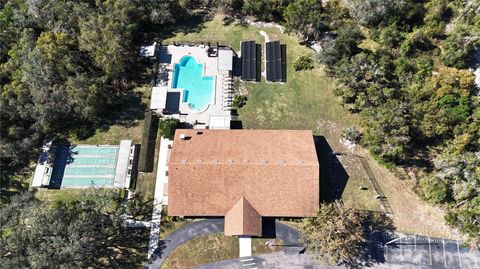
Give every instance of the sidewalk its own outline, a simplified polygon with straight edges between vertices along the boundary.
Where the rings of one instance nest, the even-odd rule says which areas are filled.
[[[171,147],[172,141],[171,141],[162,137],[160,143],[159,157],[157,170],[157,174],[155,186],[155,190],[152,215],[150,235],[149,237],[148,258],[153,254],[158,245],[160,229],[161,216],[163,205],[168,205],[167,197],[165,194],[165,186],[168,181],[167,170],[168,172],[167,161],[168,163],[169,144]]]

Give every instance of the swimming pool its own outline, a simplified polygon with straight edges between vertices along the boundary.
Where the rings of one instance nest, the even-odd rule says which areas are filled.
[[[182,58],[179,63],[175,65],[172,84],[172,88],[184,89],[183,102],[188,103],[191,109],[202,111],[208,105],[212,103],[213,97],[213,87],[214,77],[203,76],[203,65],[198,63],[194,57],[187,55]]]

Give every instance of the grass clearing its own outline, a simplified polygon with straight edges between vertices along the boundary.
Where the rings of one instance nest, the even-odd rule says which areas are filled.
[[[191,268],[200,265],[228,259],[238,258],[239,252],[239,239],[235,236],[226,236],[220,233],[216,233],[208,236],[199,237],[191,240],[181,245],[170,254],[163,264],[162,269],[173,268]],[[252,238],[252,254],[257,255],[280,251],[282,247],[276,246],[271,249],[265,243],[271,239],[256,238]],[[283,242],[276,240],[276,244],[281,245]]]
[[[144,172],[139,172],[137,180],[136,193],[142,200],[144,202],[153,203],[154,194],[155,190],[155,186],[158,164],[158,160],[160,145],[161,138],[159,132],[157,135],[155,146],[154,163],[154,167],[153,171],[148,173]]]
[[[131,140],[136,144],[141,144],[143,125],[143,116],[144,108],[148,106],[150,101],[151,87],[146,86],[144,87],[138,87],[134,89],[132,95],[126,96],[121,105],[121,112],[113,113],[112,119],[106,119],[113,122],[113,124],[108,124],[98,127],[93,135],[85,139],[78,139],[74,137],[70,137],[70,141],[75,144],[106,144],[115,145],[119,144],[120,140]]]
[[[35,196],[36,198],[49,204],[54,204],[58,202],[70,203],[79,200],[87,191],[87,189],[59,189],[61,190],[53,189],[40,188],[36,191]]]
[[[342,194],[342,198],[343,204],[347,207],[352,207],[361,210],[379,211],[384,212],[380,202],[376,197],[376,193],[360,161],[357,157],[349,156],[338,156],[338,158],[349,177]]]

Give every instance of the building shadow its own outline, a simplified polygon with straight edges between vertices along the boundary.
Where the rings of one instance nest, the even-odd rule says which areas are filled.
[[[314,136],[314,141],[318,158],[320,165],[320,202],[332,202],[341,199],[344,190],[349,179],[349,175],[334,153],[324,136]]]
[[[262,217],[262,238],[276,238],[276,218],[270,217]]]

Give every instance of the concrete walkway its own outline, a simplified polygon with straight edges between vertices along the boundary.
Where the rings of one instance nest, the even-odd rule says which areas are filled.
[[[175,231],[171,234],[164,240],[160,241],[158,246],[152,255],[149,262],[145,266],[145,268],[155,269],[159,269],[163,263],[166,257],[176,248],[185,242],[197,237],[211,234],[216,233],[223,232],[224,224],[224,219],[208,219],[206,220],[195,221],[190,224],[183,227]]]
[[[165,195],[165,186],[168,182],[167,169],[167,165],[169,149],[168,147],[173,143],[169,140],[162,137],[160,143],[159,157],[157,169],[157,174],[155,186],[155,191],[154,196],[153,207],[149,240],[148,253],[148,258],[150,258],[153,253],[158,245],[160,229],[161,216],[163,205],[169,204]]]

